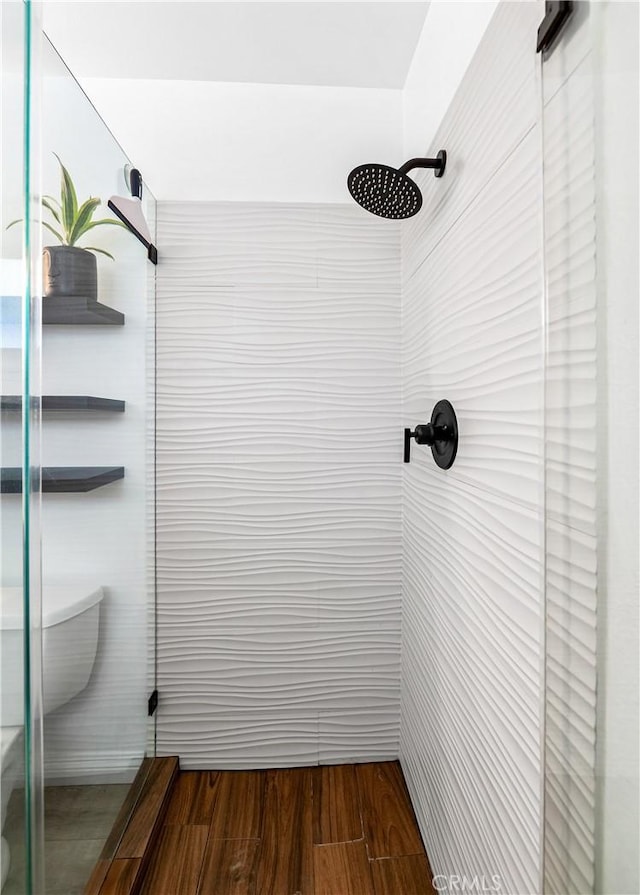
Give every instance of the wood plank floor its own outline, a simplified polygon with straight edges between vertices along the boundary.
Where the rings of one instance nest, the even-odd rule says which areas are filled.
[[[140,895],[433,895],[431,873],[398,761],[378,763],[260,771],[211,772],[181,772],[174,787],[161,835],[156,845],[144,879]]]

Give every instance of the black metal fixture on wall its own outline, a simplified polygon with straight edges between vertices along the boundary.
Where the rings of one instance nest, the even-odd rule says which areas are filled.
[[[133,197],[112,196],[108,201],[108,206],[146,248],[149,259],[153,264],[157,264],[158,256],[157,249],[152,240],[142,207],[142,199],[143,181],[139,170],[127,165],[124,172],[126,182]]]
[[[538,30],[537,37],[537,52],[541,52],[545,53],[551,50],[565,26],[573,11],[574,3],[570,0],[546,0],[545,7],[545,16]]]
[[[347,182],[348,188],[354,200],[366,210],[378,216],[391,219],[404,219],[415,215],[422,207],[422,194],[414,180],[407,176],[408,172],[416,168],[430,168],[434,170],[434,175],[438,178],[443,176],[446,166],[447,155],[445,150],[441,150],[435,158],[413,158],[406,162],[398,169],[378,163],[360,165],[352,170],[348,176]]]
[[[453,407],[448,400],[440,400],[435,404],[429,423],[416,425],[414,432],[409,428],[404,428],[404,462],[409,464],[411,457],[411,438],[415,438],[416,444],[425,444],[431,447],[433,457],[437,465],[443,469],[449,469],[455,461],[458,443],[458,427],[457,418]]]

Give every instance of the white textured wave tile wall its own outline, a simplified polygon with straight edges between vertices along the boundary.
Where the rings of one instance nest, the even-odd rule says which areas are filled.
[[[595,778],[596,747],[597,467],[597,358],[595,86],[588,4],[578,4],[578,18],[543,72],[544,114],[545,253],[547,276],[549,326],[546,401],[546,471],[547,495],[546,630],[547,634],[545,746],[545,891],[553,895],[583,895],[594,891],[596,789]]]
[[[158,752],[179,754],[184,768],[247,768],[396,757],[399,723],[401,552],[400,265],[399,225],[374,219],[357,207],[210,203],[159,204],[158,329],[158,613]]]
[[[450,156],[443,180],[426,173],[419,174],[425,202],[421,213],[403,227],[403,425],[427,422],[435,400],[449,398],[457,411],[461,434],[456,464],[447,472],[437,469],[428,449],[414,446],[403,480],[403,586],[401,759],[434,873],[490,881],[497,874],[503,894],[529,895],[540,891],[541,769],[541,643],[543,576],[543,305],[540,142],[534,34],[543,15],[543,3],[506,3],[499,6],[431,149],[445,148]]]

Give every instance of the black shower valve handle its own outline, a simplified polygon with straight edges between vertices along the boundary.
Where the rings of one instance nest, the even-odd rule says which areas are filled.
[[[451,403],[443,399],[435,405],[431,421],[425,424],[418,424],[413,431],[409,428],[404,428],[404,463],[410,463],[411,438],[415,438],[416,444],[426,445],[432,448],[432,453],[437,465],[444,469],[448,469],[453,464],[457,450],[458,436],[457,420]]]
[[[448,441],[450,436],[449,428],[445,425],[435,425],[430,423],[417,425],[414,432],[412,434],[417,444],[424,444],[431,446],[438,441]]]
[[[434,426],[430,423],[425,424],[420,424],[416,426],[412,436],[415,440],[417,444],[425,444],[430,446],[434,441]]]
[[[418,424],[413,432],[410,428],[404,428],[404,463],[410,462],[410,441],[413,437],[417,444],[432,446],[437,439],[442,440],[446,440],[446,434],[443,438],[443,432],[436,432],[436,428],[430,423]],[[440,430],[447,427],[438,427],[439,431]]]
[[[410,428],[404,428],[404,463],[410,463],[411,438],[414,434]]]

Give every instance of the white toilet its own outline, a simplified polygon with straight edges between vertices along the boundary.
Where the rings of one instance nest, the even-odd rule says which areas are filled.
[[[44,714],[54,711],[80,693],[88,684],[94,665],[98,644],[100,605],[104,595],[103,587],[72,586],[44,586],[42,600],[42,640],[43,644]],[[13,788],[22,778],[22,730],[24,721],[23,642],[23,620],[22,587],[1,587],[0,592],[0,655],[2,679],[0,716],[2,752],[0,795],[1,801],[1,822],[3,831],[8,802]],[[7,843],[2,836],[0,884],[4,884],[9,868],[9,852]]]

